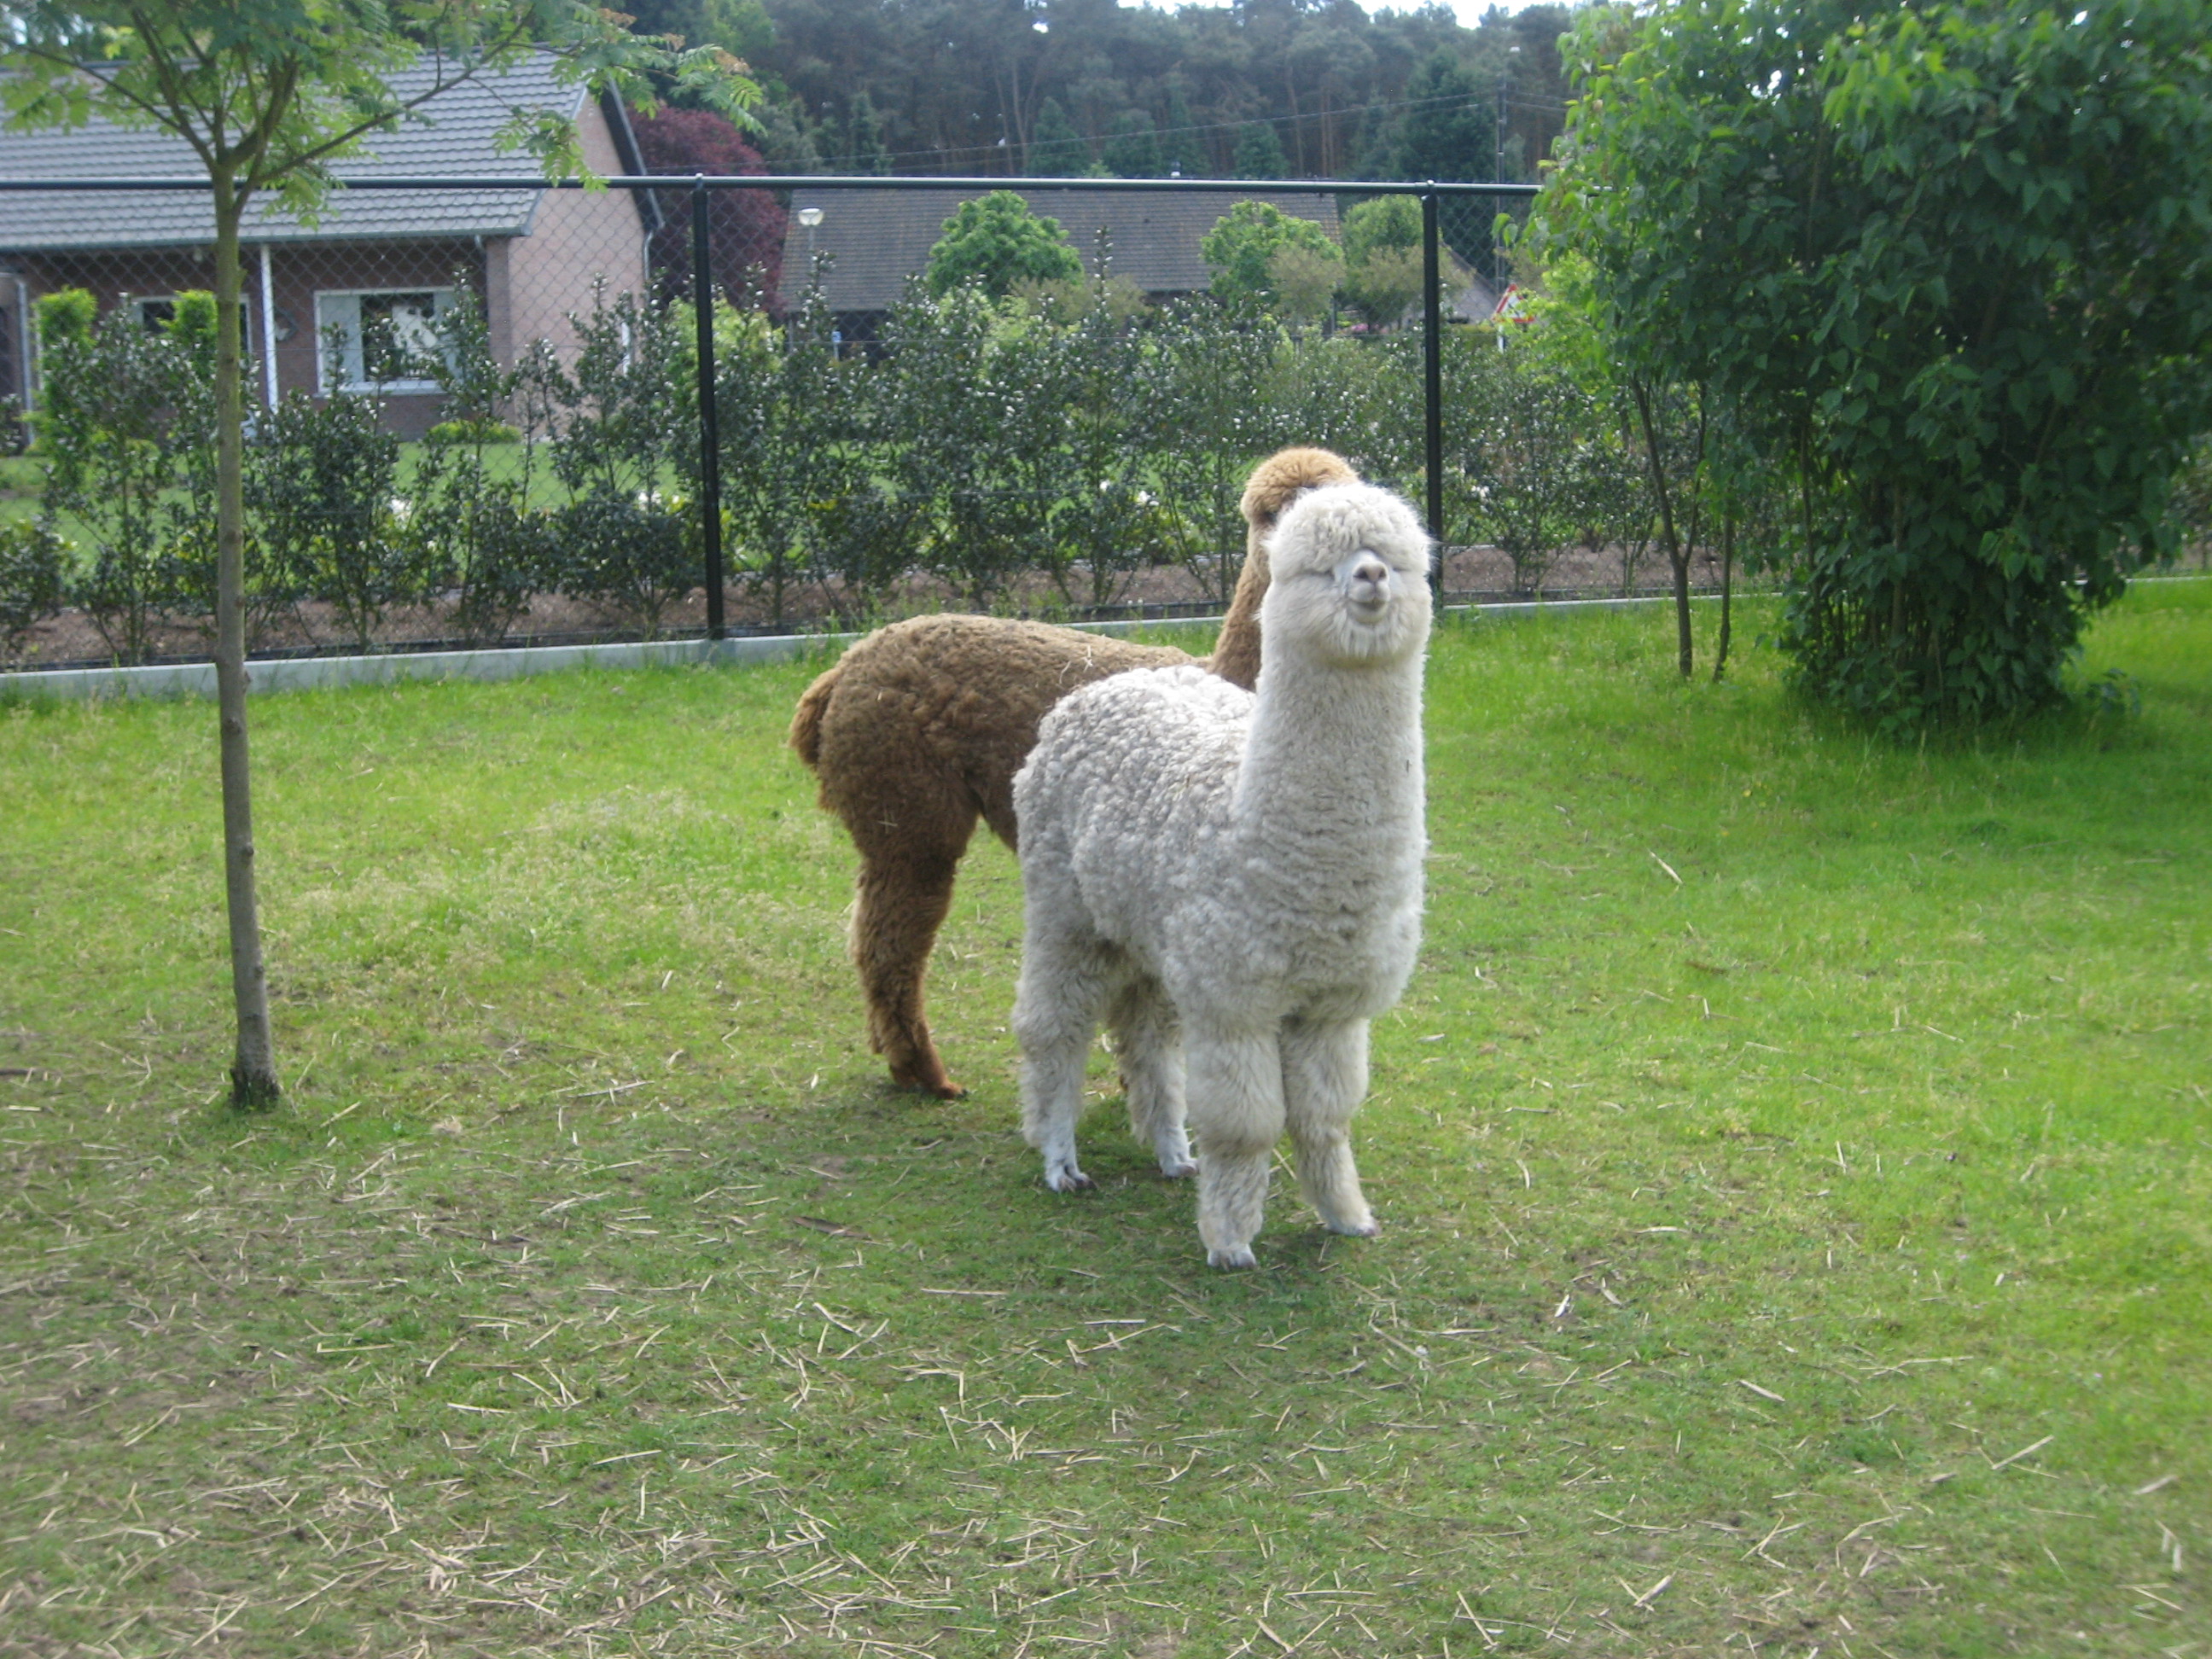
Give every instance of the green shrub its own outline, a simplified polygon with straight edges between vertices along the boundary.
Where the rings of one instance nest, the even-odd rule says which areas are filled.
[[[672,490],[678,481],[696,475],[697,403],[691,343],[678,326],[678,316],[624,292],[610,301],[599,286],[589,314],[571,314],[580,348],[569,372],[544,352],[527,362],[521,373],[538,379],[558,416],[558,436],[552,447],[553,471],[571,497],[557,517],[559,590],[657,636],[669,608],[701,583],[700,538],[693,514]]]
[[[46,523],[25,520],[0,522],[0,657],[13,659],[31,628],[61,611],[66,594],[67,546]]]
[[[1796,486],[1796,567],[1783,643],[1813,695],[1891,731],[2006,717],[2056,699],[2087,618],[2168,548],[2167,487],[2193,439],[2212,423],[2212,291],[2204,281],[2206,201],[2212,200],[2212,63],[2204,53],[2202,0],[2056,9],[2033,0],[1870,8],[1854,0],[1675,0],[1645,13],[1588,8],[1567,51],[1581,93],[1577,139],[1545,191],[1547,236],[1590,261],[1594,307],[1611,325],[1613,349],[1650,384],[1692,386]]]
[[[1561,550],[1578,540],[1585,483],[1583,457],[1602,428],[1593,398],[1569,376],[1517,341],[1498,350],[1490,330],[1462,331],[1452,341],[1450,398],[1458,479],[1464,481],[1461,520],[1482,532],[1509,557],[1516,592],[1539,592]]]
[[[70,288],[41,296],[34,304],[35,329],[42,351],[69,343],[88,347],[92,343],[99,317],[98,302],[93,293],[80,288]]]
[[[1265,315],[1196,295],[1170,307],[1147,337],[1135,370],[1142,378],[1140,428],[1147,434],[1146,458],[1155,479],[1175,559],[1191,573],[1207,599],[1225,604],[1235,585],[1243,555],[1245,526],[1237,506],[1254,461],[1284,439],[1279,410],[1268,392],[1284,336]]]
[[[217,348],[217,307],[215,295],[205,290],[185,290],[177,295],[164,331],[185,354],[194,376],[212,383]]]
[[[597,494],[582,496],[554,514],[550,528],[559,591],[605,613],[634,623],[649,638],[659,636],[668,610],[700,584],[696,544],[679,502],[665,508],[658,503]]]
[[[524,422],[532,440],[549,434],[552,410],[545,371],[558,369],[532,351],[514,368],[503,368],[494,357],[481,305],[465,281],[454,282],[455,301],[440,311],[434,324],[438,345],[422,368],[444,392],[448,418],[430,428],[415,471],[407,530],[420,548],[425,586],[450,599],[452,626],[471,645],[496,643],[526,611],[533,594],[557,588],[560,576],[552,519],[529,505],[538,457],[535,442],[523,448],[514,465],[493,471],[486,450],[520,442],[526,434],[501,416],[510,412]]]
[[[70,584],[69,600],[82,609],[118,661],[144,662],[161,629],[191,612],[191,507],[185,472],[194,454],[212,455],[212,387],[197,375],[186,346],[167,333],[149,333],[126,308],[91,322],[92,295],[67,289],[40,301],[44,399],[36,421],[46,462],[42,513],[58,533],[65,530],[88,556]]]
[[[288,394],[264,420],[262,439],[247,452],[246,506],[258,524],[270,565],[288,590],[330,605],[349,642],[363,653],[374,649],[384,617],[392,607],[426,598],[431,576],[421,540],[409,534],[396,496],[398,438],[383,425],[376,398],[336,392],[320,404],[297,392]]]
[[[988,608],[1030,561],[1031,526],[1004,494],[1000,453],[1006,440],[1002,411],[992,395],[997,313],[980,288],[967,284],[933,299],[916,286],[895,310],[884,331],[887,350],[876,408],[884,434],[896,436],[887,455],[895,489],[927,511],[928,542],[921,551],[928,568],[977,608]]]
[[[865,358],[840,358],[818,277],[781,330],[754,313],[751,326],[721,328],[716,362],[716,401],[720,483],[733,568],[749,586],[765,596],[771,623],[781,626],[793,584],[842,575],[857,607],[866,608],[869,589],[896,574],[914,550],[885,545],[895,523],[902,534],[911,515],[881,514],[889,499],[872,481],[872,374]]]

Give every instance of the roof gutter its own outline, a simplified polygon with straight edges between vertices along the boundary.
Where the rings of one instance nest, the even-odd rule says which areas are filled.
[[[604,90],[598,94],[599,106],[608,124],[624,173],[633,176],[648,173],[625,105],[611,90]],[[666,222],[658,199],[658,192],[651,188],[631,187],[647,240]]]

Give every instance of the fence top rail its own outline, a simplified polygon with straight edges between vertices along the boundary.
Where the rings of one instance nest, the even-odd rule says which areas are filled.
[[[1243,193],[1311,193],[1512,198],[1536,196],[1540,187],[1534,183],[1325,179],[1110,179],[945,176],[730,175],[697,174],[614,174],[594,179],[537,176],[382,176],[333,181],[339,189],[363,191],[515,190],[628,188],[860,189],[963,191],[999,190]],[[150,191],[204,191],[209,187],[205,176],[140,178],[0,179],[0,192],[125,192]]]

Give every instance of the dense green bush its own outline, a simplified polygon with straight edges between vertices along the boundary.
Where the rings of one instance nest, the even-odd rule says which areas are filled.
[[[1123,310],[1103,258],[1070,319],[1059,328],[1042,319],[1031,325],[1037,338],[1048,343],[1054,369],[1048,380],[1060,403],[1061,430],[1046,435],[1047,456],[1060,464],[1038,469],[1040,488],[1059,491],[1050,513],[1051,538],[1045,567],[1062,602],[1068,605],[1108,605],[1122,599],[1140,570],[1171,559],[1170,523],[1156,492],[1146,487],[1143,383],[1128,371],[1131,359],[1145,348],[1134,320]]]
[[[684,517],[659,500],[628,500],[608,493],[580,495],[555,514],[550,530],[559,591],[635,626],[650,638],[661,635],[669,609],[698,585],[701,564]]]
[[[548,353],[536,353],[526,363],[544,386],[559,428],[552,447],[553,471],[571,498],[557,516],[558,590],[657,638],[671,609],[702,581],[701,538],[687,502],[672,491],[697,444],[697,396],[691,350],[674,314],[624,292],[609,301],[601,289],[590,313],[570,317],[580,346],[573,368],[566,370]]]
[[[13,659],[31,627],[58,613],[67,598],[64,543],[47,523],[15,520],[0,524],[0,658]]]
[[[1364,474],[1419,495],[1423,485],[1420,337],[1297,332],[1259,305],[1203,295],[1155,308],[1115,277],[1103,247],[1091,276],[1021,285],[1003,299],[969,281],[934,296],[917,283],[868,350],[840,345],[818,289],[781,320],[719,303],[713,322],[723,538],[730,580],[752,592],[772,625],[802,616],[878,615],[898,584],[922,577],[980,609],[1043,603],[1072,611],[1125,601],[1145,569],[1178,565],[1217,603],[1232,588],[1244,543],[1238,502],[1253,462],[1282,443],[1318,443],[1344,453]],[[409,456],[372,397],[291,398],[253,421],[246,455],[249,640],[302,600],[301,623],[356,649],[375,649],[395,609],[422,608],[472,644],[501,640],[541,594],[560,592],[615,623],[653,635],[665,631],[702,579],[694,319],[687,308],[605,294],[574,320],[576,344],[565,356],[540,343],[507,366],[494,359],[481,306],[459,282],[411,376],[439,382],[444,416]],[[52,303],[42,439],[49,458],[48,521],[64,543],[71,589],[122,658],[141,659],[162,637],[207,628],[213,611],[213,448],[205,441],[210,312],[186,304],[164,333],[92,317],[88,296]],[[1620,411],[1547,349],[1501,353],[1486,329],[1447,336],[1447,498],[1456,539],[1496,536],[1530,586],[1562,546],[1642,541],[1643,477],[1622,448]],[[1375,214],[1374,248],[1405,228]]]
[[[67,586],[70,601],[83,611],[118,662],[146,661],[161,630],[194,607],[193,581],[185,567],[212,549],[212,538],[179,537],[194,527],[191,508],[180,496],[195,456],[213,461],[212,387],[197,378],[190,343],[173,331],[149,331],[127,306],[99,319],[93,295],[67,289],[40,300],[36,317],[45,384],[35,428],[46,465],[42,521],[82,550]]]
[[[1399,323],[1421,299],[1424,291],[1423,215],[1419,198],[1395,194],[1360,203],[1346,213],[1343,228],[1346,270],[1342,293],[1346,303],[1370,324],[1382,328]],[[1453,294],[1465,285],[1466,273],[1446,251],[1443,286]]]
[[[384,617],[392,607],[421,602],[431,592],[434,574],[421,539],[410,532],[409,514],[397,495],[399,440],[384,424],[374,398],[340,392],[319,404],[301,392],[289,393],[264,417],[246,457],[245,501],[270,570],[283,591],[326,603],[346,641],[362,653],[375,649]]]
[[[865,609],[868,593],[912,559],[912,549],[892,544],[903,538],[901,514],[884,513],[884,493],[872,488],[872,379],[864,359],[840,357],[817,273],[798,312],[781,331],[761,313],[724,311],[716,325],[716,408],[720,487],[734,568],[743,581],[764,598],[772,624],[782,625],[793,586],[843,580],[848,605]]]
[[[1192,574],[1208,599],[1224,604],[1233,590],[1243,551],[1244,526],[1237,507],[1252,462],[1276,445],[1282,429],[1269,392],[1285,341],[1267,315],[1194,297],[1170,306],[1149,331],[1137,368],[1143,377],[1142,417],[1151,467],[1164,509],[1164,524],[1176,562]]]
[[[553,590],[559,581],[553,520],[530,503],[541,443],[550,434],[551,404],[545,391],[553,370],[536,351],[504,370],[491,352],[483,311],[473,293],[456,283],[457,301],[440,313],[434,324],[438,349],[423,370],[442,386],[447,416],[427,433],[415,471],[407,531],[420,550],[426,586],[448,596],[454,629],[471,644],[491,644],[503,638],[538,592]],[[489,451],[517,444],[511,465],[495,467]],[[525,423],[527,432],[507,422],[507,415]]]
[[[1511,563],[1516,592],[1540,591],[1560,550],[1577,540],[1585,489],[1587,451],[1601,428],[1591,398],[1573,379],[1520,342],[1502,343],[1485,331],[1456,337],[1447,366],[1448,401],[1458,413],[1450,453],[1462,491],[1457,517],[1500,547]]]
[[[1315,313],[1342,277],[1344,253],[1317,223],[1287,214],[1272,204],[1249,199],[1235,203],[1201,240],[1201,254],[1212,273],[1212,291],[1231,303],[1266,307],[1297,318]]]
[[[1795,486],[1793,589],[1784,641],[1811,692],[1890,730],[2003,716],[2053,699],[2087,617],[2170,547],[2169,485],[2212,414],[2212,72],[2200,0],[2079,8],[2017,0],[1887,6],[1851,0],[1672,0],[1645,14],[1589,8],[1570,50],[1583,94],[1568,155],[1547,191],[1547,234],[1591,262],[1593,300],[1617,356],[1652,388],[1694,386],[1707,409]]]

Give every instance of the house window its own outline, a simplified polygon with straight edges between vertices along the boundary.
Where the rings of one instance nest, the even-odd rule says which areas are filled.
[[[133,296],[131,304],[142,327],[149,333],[161,333],[173,322],[176,313],[176,297],[173,295]],[[242,297],[239,304],[240,342],[250,348],[252,337],[249,308]]]
[[[435,392],[441,387],[426,371],[441,348],[434,325],[436,316],[453,302],[451,289],[319,291],[315,296],[317,332],[322,348],[319,356],[319,388],[321,392]]]

